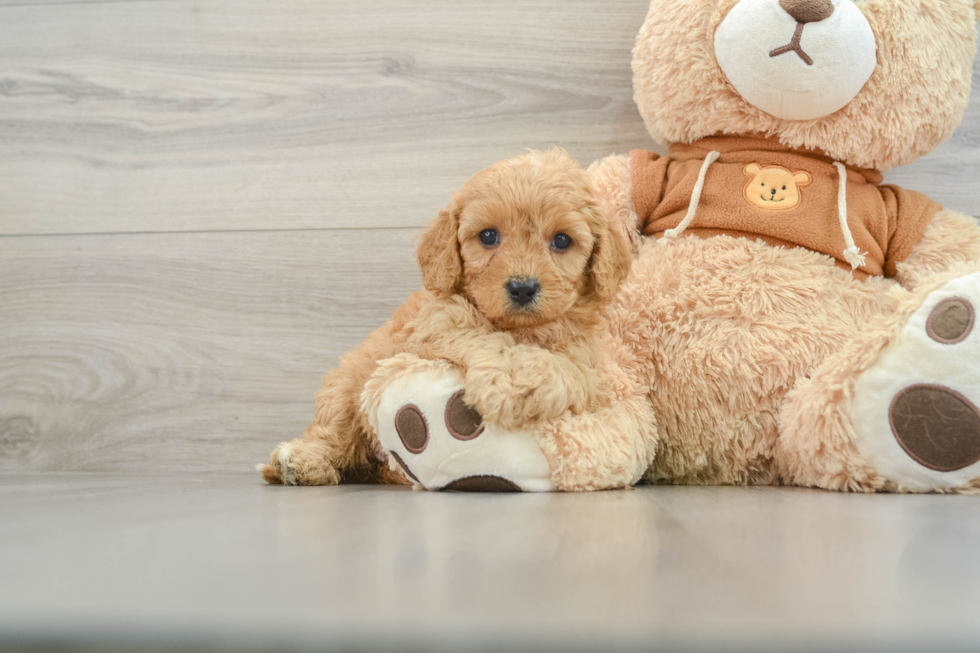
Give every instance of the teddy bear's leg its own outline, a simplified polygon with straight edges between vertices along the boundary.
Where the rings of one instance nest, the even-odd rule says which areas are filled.
[[[776,441],[775,458],[780,478],[784,484],[857,492],[873,492],[885,488],[885,479],[866,462],[857,447],[851,417],[855,384],[862,370],[868,366],[867,359],[873,359],[894,339],[899,322],[889,319],[889,323],[873,333],[866,333],[849,343],[845,349],[829,358],[809,376],[801,378],[785,397],[779,416],[779,434]]]
[[[557,489],[564,491],[587,491],[628,487],[638,482],[653,462],[658,436],[655,415],[647,397],[631,396],[617,399],[610,405],[595,412],[576,415],[568,413],[535,429],[538,439],[552,470],[552,477]]]
[[[896,311],[865,330],[789,392],[781,413],[777,459],[783,478],[790,483],[836,489],[861,490],[945,491],[970,489],[980,476],[980,328],[976,328],[976,314],[980,307],[980,264],[965,263],[949,271],[921,278],[913,292],[896,291]]]
[[[376,432],[391,469],[402,472],[419,488],[435,490],[484,491],[525,491],[540,492],[555,490],[549,465],[532,431],[508,430],[492,424],[484,424],[480,413],[465,404],[463,378],[455,366],[444,360],[425,360],[409,354],[400,354],[381,363],[365,387],[362,397],[362,409]]]

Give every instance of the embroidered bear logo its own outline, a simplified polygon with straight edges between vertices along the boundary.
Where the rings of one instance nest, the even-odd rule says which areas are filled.
[[[764,210],[778,211],[791,209],[799,205],[802,200],[801,188],[809,185],[812,181],[811,175],[804,171],[794,173],[787,169],[780,166],[771,166],[763,167],[755,162],[745,166],[742,172],[752,178],[744,188],[744,196],[753,205]]]

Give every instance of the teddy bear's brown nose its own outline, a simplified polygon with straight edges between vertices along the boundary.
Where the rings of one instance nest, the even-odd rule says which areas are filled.
[[[802,24],[822,21],[830,17],[834,12],[834,6],[831,0],[780,0],[779,5],[799,23]]]

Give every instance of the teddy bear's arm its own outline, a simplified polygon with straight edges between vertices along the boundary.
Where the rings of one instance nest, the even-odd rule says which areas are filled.
[[[885,254],[884,267],[885,277],[895,277],[897,263],[909,257],[916,246],[922,239],[932,220],[943,208],[923,193],[893,185],[883,185],[878,187],[884,206],[888,222],[888,241],[882,248]]]
[[[905,289],[914,290],[922,280],[935,275],[944,273],[955,267],[967,266],[980,263],[980,226],[976,219],[951,210],[941,210],[930,222],[922,237],[905,259],[897,263],[895,278]]]
[[[609,156],[595,162],[588,168],[598,200],[607,213],[612,226],[619,229],[628,239],[632,252],[636,254],[642,241],[641,225],[634,207],[632,192],[632,169],[630,157],[626,154]]]
[[[552,470],[552,477],[557,488],[563,491],[585,491],[627,487],[639,481],[652,464],[657,449],[658,437],[656,417],[649,401],[641,394],[627,394],[615,402],[596,411],[576,415],[569,412],[537,429],[538,442]]]

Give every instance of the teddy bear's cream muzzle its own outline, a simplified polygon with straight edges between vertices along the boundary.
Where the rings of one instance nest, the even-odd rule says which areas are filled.
[[[874,72],[877,62],[875,37],[867,19],[852,0],[822,0],[827,12],[801,11],[821,3],[814,0],[741,0],[722,21],[715,34],[715,55],[722,70],[739,94],[752,105],[777,118],[800,121],[820,118],[838,111],[855,98]]]

